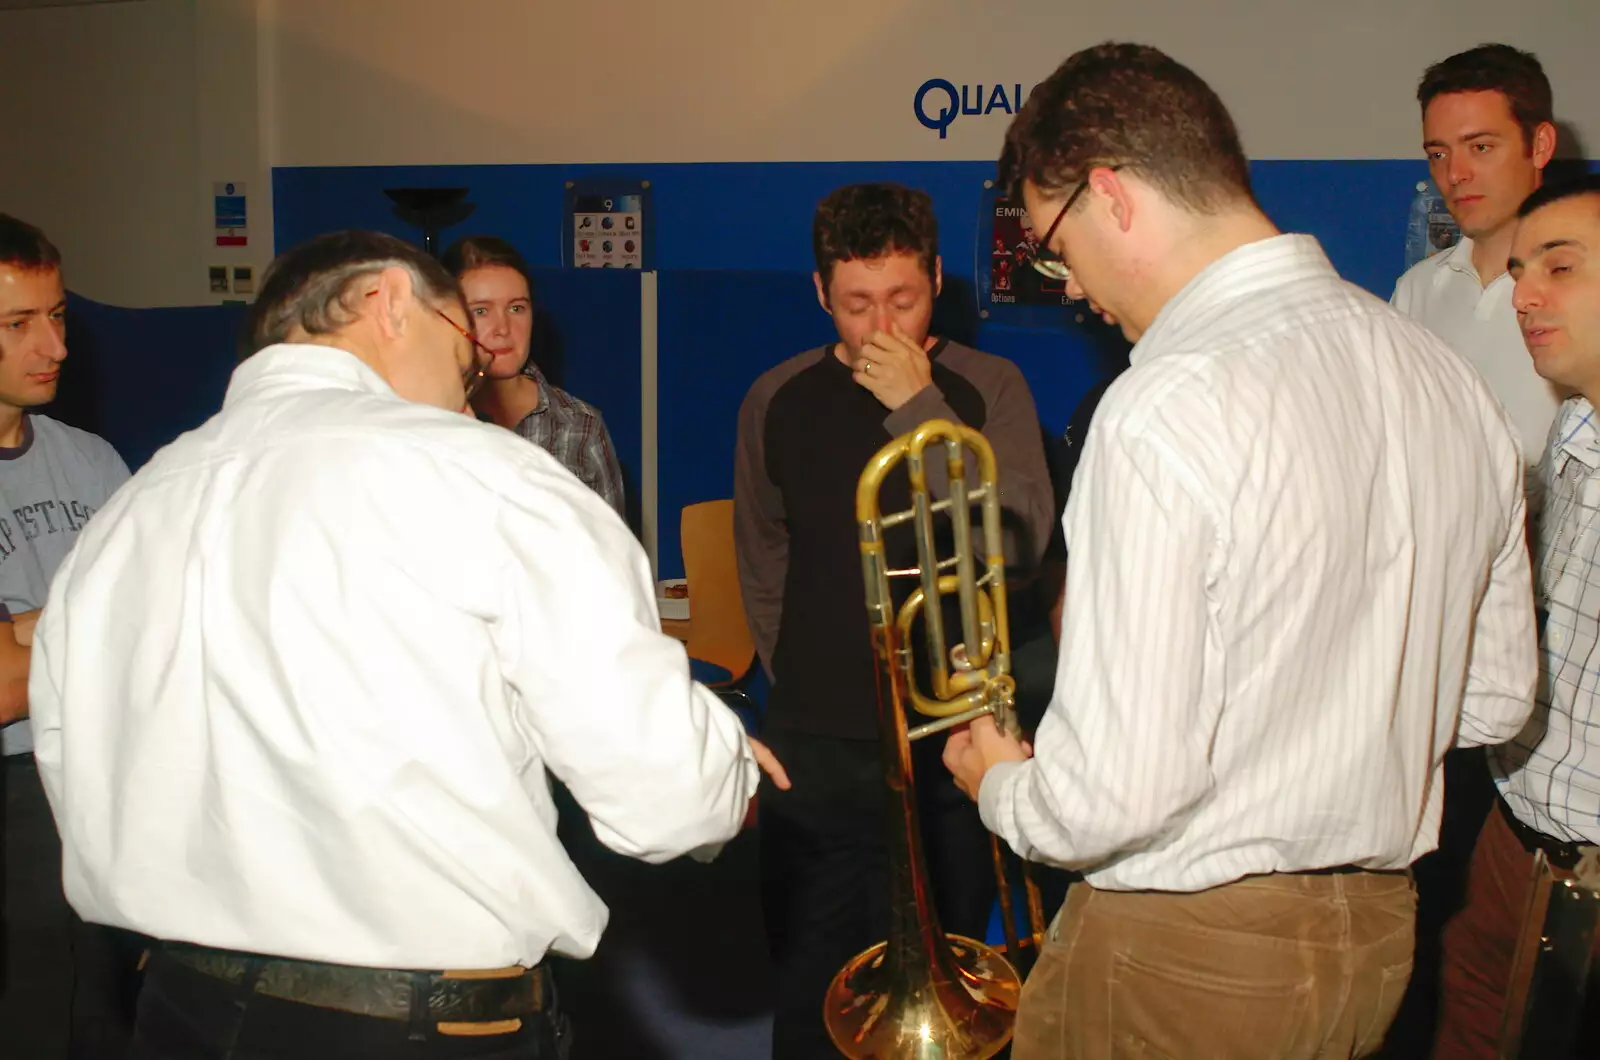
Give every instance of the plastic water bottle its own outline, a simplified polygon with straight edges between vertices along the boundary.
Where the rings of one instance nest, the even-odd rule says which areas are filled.
[[[1440,251],[1453,247],[1460,237],[1460,232],[1449,212],[1444,198],[1430,180],[1417,182],[1409,213],[1406,238],[1406,269]]]
[[[1427,206],[1426,195],[1429,184],[1425,181],[1418,181],[1409,208],[1405,244],[1405,268],[1408,270],[1427,256]]]

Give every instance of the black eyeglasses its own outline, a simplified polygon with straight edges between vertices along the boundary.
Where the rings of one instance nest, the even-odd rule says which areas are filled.
[[[1044,276],[1065,283],[1070,280],[1071,272],[1063,258],[1050,247],[1054,235],[1064,218],[1089,185],[1086,177],[1068,198],[1041,240],[1032,264],[1033,268]],[[1121,163],[1106,168],[1114,172],[1124,167]]]
[[[493,358],[493,352],[479,342],[472,333],[458,324],[440,309],[434,309],[436,314],[470,342],[473,350],[473,361],[463,371],[463,384],[466,398],[469,402],[485,381],[487,369]]]

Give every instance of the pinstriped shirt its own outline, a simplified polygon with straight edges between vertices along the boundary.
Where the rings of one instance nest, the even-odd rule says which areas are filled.
[[[1534,716],[1513,742],[1493,750],[1490,767],[1510,807],[1521,821],[1540,832],[1570,842],[1600,844],[1600,430],[1593,407],[1586,398],[1574,397],[1564,402],[1550,431],[1549,443],[1538,470],[1543,501],[1536,542],[1538,560],[1536,578],[1542,622],[1541,670]]]
[[[1196,891],[1253,874],[1355,864],[1374,869],[1403,868],[1437,844],[1444,753],[1453,745],[1503,742],[1521,729],[1531,710],[1537,664],[1520,452],[1508,418],[1475,371],[1424,328],[1338,277],[1314,238],[1286,234],[1238,248],[1201,272],[1163,308],[1095,412],[1064,519],[1069,561],[1056,689],[1029,762],[995,766],[979,792],[984,821],[1025,857],[1083,869],[1097,888]]]
[[[516,424],[515,431],[552,455],[625,519],[624,489],[620,467],[609,433],[599,410],[550,383],[530,359],[523,374],[539,383],[539,404]]]

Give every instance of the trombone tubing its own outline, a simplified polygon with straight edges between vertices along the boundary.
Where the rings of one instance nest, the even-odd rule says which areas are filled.
[[[943,568],[956,564],[961,581],[962,615],[967,644],[976,643],[977,614],[973,591],[979,584],[987,588],[994,606],[995,640],[1009,651],[1004,551],[997,462],[991,446],[980,432],[947,420],[929,420],[883,447],[869,462],[857,482],[856,511],[870,624],[887,629],[895,621],[888,583],[891,577],[920,575],[926,600],[938,600],[938,575]],[[915,519],[919,567],[903,570],[890,570],[884,548],[884,529]],[[903,460],[908,463],[913,508],[885,514],[880,508],[879,495],[888,474]],[[935,502],[928,487],[923,451],[936,441],[945,444],[950,497]],[[949,510],[956,539],[956,555],[941,562],[933,555],[933,514]],[[982,510],[985,575],[973,578],[969,503],[979,500]],[[968,490],[964,446],[977,456],[979,487]],[[929,614],[930,633],[937,626],[941,650],[944,640],[942,616],[935,607]],[[947,656],[943,649],[934,654],[937,675],[946,672]]]

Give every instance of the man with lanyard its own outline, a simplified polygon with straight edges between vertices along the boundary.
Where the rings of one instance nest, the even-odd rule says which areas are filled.
[[[221,413],[159,452],[95,519],[57,575],[36,633],[31,683],[40,770],[61,827],[67,897],[84,917],[155,937],[130,1057],[151,1060],[228,1053],[268,1059],[486,1057],[546,1060],[566,1049],[546,954],[592,955],[608,914],[560,844],[547,770],[566,785],[606,847],[655,863],[731,838],[745,818],[764,751],[713,693],[691,681],[681,645],[660,632],[647,558],[619,516],[542,449],[462,413],[487,364],[454,279],[432,257],[390,236],[351,232],[323,237],[283,254],[267,272],[252,318],[253,353],[234,373]]]
[[[1009,130],[1001,171],[1067,276],[1067,292],[1121,326],[1135,349],[1095,411],[1065,514],[1068,571],[1055,695],[1030,750],[982,718],[948,741],[944,758],[989,825],[1025,857],[1081,870],[1023,990],[1013,1051],[1017,1060],[1147,1053],[1262,1058],[1371,1055],[1395,1016],[1412,967],[1415,899],[1407,867],[1437,842],[1440,762],[1452,744],[1503,742],[1529,717],[1535,671],[1520,453],[1505,415],[1477,374],[1430,332],[1339,277],[1313,237],[1279,233],[1255,201],[1237,128],[1217,94],[1189,69],[1149,46],[1109,43],[1077,53],[1035,90]]]
[[[66,300],[59,252],[38,228],[0,213],[0,620],[0,746],[4,752],[3,908],[0,912],[4,953],[0,971],[0,1051],[40,1058],[66,1057],[70,1033],[73,1057],[120,1056],[130,1021],[118,994],[134,990],[138,942],[75,918],[61,890],[59,839],[34,761],[27,689],[31,636],[54,573],[91,516],[129,476],[123,460],[105,440],[32,410],[53,400],[64,359]]]
[[[1542,509],[1536,519],[1534,583],[1542,632],[1537,707],[1529,726],[1511,742],[1490,750],[1489,765],[1501,795],[1482,826],[1472,857],[1464,905],[1445,928],[1440,1016],[1434,1055],[1438,1060],[1495,1057],[1511,979],[1512,964],[1530,892],[1534,854],[1542,849],[1556,878],[1570,878],[1582,859],[1600,851],[1600,693],[1594,678],[1600,631],[1600,427],[1594,411],[1600,398],[1600,177],[1591,177],[1543,188],[1522,204],[1509,255],[1509,272],[1515,283],[1513,299],[1532,365],[1541,376],[1575,393],[1560,406],[1540,467]],[[1580,1036],[1591,1048],[1600,1033],[1600,997],[1590,990],[1589,1025]]]

